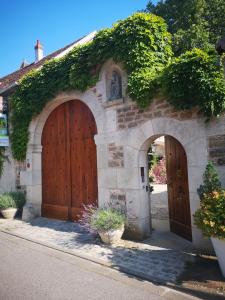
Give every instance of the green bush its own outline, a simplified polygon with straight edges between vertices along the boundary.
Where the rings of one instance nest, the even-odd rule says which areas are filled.
[[[8,193],[3,193],[5,194],[0,195],[0,209],[15,208],[17,208],[16,203],[12,196]]]
[[[200,199],[203,199],[205,194],[208,194],[213,192],[214,191],[221,191],[222,187],[221,186],[221,182],[220,182],[218,174],[212,162],[208,162],[206,169],[203,175],[203,185],[200,185],[200,186],[197,190]]]
[[[90,222],[90,226],[92,230],[101,231],[115,230],[120,228],[124,223],[125,225],[125,215],[121,212],[117,210],[111,208],[107,208],[105,209],[98,209],[92,214]]]
[[[11,192],[9,193],[10,195],[14,200],[18,209],[22,209],[26,202],[26,197],[24,193],[20,192]]]
[[[225,190],[221,189],[221,184],[219,180],[218,175],[211,161],[207,166],[203,176],[203,185],[200,185],[198,192],[200,199],[200,208],[195,212],[194,217],[195,223],[199,229],[201,229],[204,235],[210,237],[216,237],[221,239],[225,239]]]
[[[225,110],[225,90],[224,69],[218,62],[218,56],[210,55],[199,49],[194,49],[189,51],[177,58],[164,70],[164,75],[162,81],[162,85],[166,97],[171,104],[178,109],[190,109],[194,107],[199,107],[201,112],[209,119],[212,116],[218,116]]]
[[[20,192],[7,192],[9,193],[4,193],[0,195],[0,209],[15,208],[22,209],[25,204],[26,200],[24,193]]]
[[[211,193],[207,194],[205,194],[200,204],[200,209],[198,209],[194,215],[195,223],[199,229],[201,229],[204,235],[210,237],[215,237],[221,239],[225,239],[225,190],[221,190],[220,192],[215,191]]]

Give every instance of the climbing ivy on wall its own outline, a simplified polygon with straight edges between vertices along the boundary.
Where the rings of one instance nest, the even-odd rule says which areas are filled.
[[[223,112],[225,108],[225,87],[224,70],[218,59],[217,55],[208,54],[199,49],[193,49],[192,51],[188,51],[180,56],[179,58],[174,59],[172,63],[166,68],[165,68],[161,84],[165,94],[169,102],[178,109],[189,109],[197,106],[200,108],[200,112],[204,114],[208,119],[212,116],[219,116],[221,112]]]
[[[225,103],[225,90],[219,85],[224,85],[222,70],[208,54],[196,50],[174,60],[171,48],[171,37],[167,30],[166,24],[162,18],[151,14],[137,13],[122,21],[117,22],[112,28],[100,31],[91,42],[75,48],[63,58],[52,60],[44,64],[41,69],[32,71],[22,78],[16,91],[11,98],[12,114],[11,120],[12,126],[11,140],[13,156],[18,160],[25,160],[26,152],[29,137],[28,128],[31,120],[41,112],[48,101],[52,99],[58,92],[75,89],[83,91],[92,86],[98,81],[100,68],[107,59],[111,58],[116,62],[122,63],[128,74],[128,86],[127,93],[143,108],[149,105],[158,92],[163,92],[169,96],[169,101],[176,107],[183,109],[199,105],[204,113],[214,115],[222,111],[223,105],[218,106],[218,99]],[[193,86],[199,88],[191,92]],[[185,72],[186,87],[183,80]],[[197,85],[203,80],[201,87]],[[201,72],[197,71],[200,64]],[[194,95],[193,99],[186,96]],[[217,107],[215,110],[212,103]]]
[[[11,139],[13,156],[18,160],[24,160],[26,155],[26,149],[29,137],[28,132],[29,124],[34,116],[38,115],[43,109],[46,103],[54,97],[59,91],[63,91],[71,89],[77,89],[83,91],[92,86],[97,82],[101,65],[108,59],[112,58],[117,62],[123,63],[125,68],[132,79],[135,73],[142,73],[144,69],[152,72],[152,76],[147,76],[147,80],[152,79],[157,74],[152,69],[156,70],[166,65],[172,56],[170,35],[167,31],[167,26],[162,18],[150,14],[138,13],[125,20],[117,22],[111,29],[102,30],[98,33],[93,41],[81,46],[75,48],[67,55],[59,59],[54,59],[44,64],[41,69],[32,71],[21,80],[17,89],[11,100],[12,106],[12,128]],[[132,95],[136,94],[135,98],[140,99],[143,92],[137,88],[132,90]],[[144,91],[146,99],[150,97],[151,93],[146,86]]]

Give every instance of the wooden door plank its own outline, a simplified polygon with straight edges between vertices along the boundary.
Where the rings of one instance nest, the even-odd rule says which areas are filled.
[[[96,146],[94,140],[94,136],[97,132],[95,121],[93,116],[90,110],[85,104],[80,101],[75,101],[71,103],[70,114],[70,126],[71,160],[71,175],[72,203],[72,218],[76,220],[82,212],[83,205],[96,204],[97,196],[97,161]]]
[[[42,139],[42,192],[42,216],[64,219],[68,218],[68,203],[70,196],[70,185],[68,181],[69,177],[68,158],[68,148],[66,134],[67,130],[66,121],[66,105],[64,104],[59,106],[52,112],[47,120],[43,130]],[[60,206],[61,208],[61,214],[60,211]]]
[[[189,191],[188,180],[187,163],[187,159],[185,151],[182,146],[177,140],[170,136],[165,136],[166,167],[167,171],[168,198],[169,213],[170,223],[170,229],[175,233],[189,240],[192,240],[191,218],[190,211]]]

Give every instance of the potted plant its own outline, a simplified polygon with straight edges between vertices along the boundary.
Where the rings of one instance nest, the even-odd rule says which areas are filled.
[[[4,193],[0,195],[0,210],[4,218],[9,219],[13,219],[15,216],[18,210],[18,209],[22,209],[26,201],[26,199],[24,193],[20,192],[7,192],[9,193]]]
[[[102,241],[106,244],[115,244],[119,242],[123,234],[125,226],[126,218],[124,213],[118,209],[113,208],[109,207],[105,208],[99,208],[91,206],[86,206],[80,221],[81,226],[89,231],[98,233]]]
[[[225,190],[221,188],[221,184],[217,174],[212,163],[209,163],[203,176],[204,184],[205,185],[201,185],[198,191],[200,198],[200,208],[196,211],[194,215],[195,223],[202,231],[205,236],[210,237],[216,254],[218,259],[219,265],[223,275],[225,278]]]

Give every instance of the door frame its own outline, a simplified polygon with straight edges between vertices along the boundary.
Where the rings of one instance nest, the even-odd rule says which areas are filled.
[[[142,135],[138,142],[143,141],[139,147],[138,161],[139,171],[138,175],[140,184],[140,192],[143,196],[143,201],[145,202],[150,201],[148,206],[150,210],[149,217],[150,230],[152,230],[151,225],[152,221],[151,214],[151,197],[152,196],[148,197],[148,193],[144,193],[144,189],[147,184],[148,186],[148,173],[147,152],[150,146],[155,140],[161,136],[171,136],[177,140],[181,145],[186,153],[187,161],[188,184],[189,192],[189,200],[191,221],[192,241],[194,244],[198,244],[202,242],[199,236],[199,231],[194,225],[192,216],[195,210],[193,210],[193,200],[196,204],[195,205],[196,207],[198,203],[198,199],[197,190],[193,191],[193,182],[196,186],[196,183],[192,179],[196,173],[196,169],[195,165],[198,165],[198,160],[195,161],[196,155],[190,159],[190,155],[193,155],[193,149],[198,149],[195,146],[199,145],[198,138],[192,140],[190,135],[180,135],[180,132],[187,130],[184,125],[186,123],[171,119],[167,119],[165,120],[160,118],[153,123],[153,124],[149,122],[142,127],[138,134]],[[202,143],[199,153],[201,153],[202,157],[207,161],[207,156],[204,157],[205,151],[204,147],[204,143]],[[140,168],[144,166],[145,172],[145,180],[142,184]],[[202,170],[204,167],[200,166],[197,171],[199,175],[197,175],[202,177]],[[190,160],[193,165],[195,167],[190,166]],[[150,133],[150,135],[147,134],[147,129]],[[190,141],[186,138],[190,136]],[[178,132],[177,128],[181,129]],[[170,229],[168,226],[168,232]],[[187,123],[189,126],[191,125]],[[143,132],[145,133],[143,136]]]
[[[162,135],[153,136],[149,141],[148,145],[148,149],[153,144],[156,139],[162,137],[162,136],[167,137],[165,136],[170,137],[175,140],[181,149],[182,149],[185,156],[186,174],[185,173],[186,177],[185,180],[187,183],[187,188],[188,200],[187,198],[189,209],[189,216],[186,217],[191,219],[190,220],[191,238],[185,238],[186,239],[190,241],[192,241],[192,232],[191,215],[190,202],[189,183],[188,166],[187,155],[185,149],[181,143],[174,137],[170,135],[166,134],[160,134]],[[168,220],[169,224],[168,231],[173,232],[171,228],[172,227],[171,218],[171,209],[172,209],[171,205],[171,201],[169,198],[169,193],[168,188],[169,190],[168,182],[167,185],[167,199],[168,211],[168,215],[169,219]],[[168,164],[168,159],[167,155],[168,155],[166,148],[166,139],[164,144],[165,148],[166,171],[166,172],[168,176],[168,172],[167,168]],[[147,151],[146,153],[146,157],[147,161],[146,166],[146,174],[149,187],[150,186],[149,177],[147,176],[148,172],[148,166]],[[151,203],[151,195],[152,194],[148,193],[150,202],[150,215],[151,217],[151,210],[152,212]],[[152,228],[152,219],[150,216],[150,218],[151,226]],[[174,233],[183,238],[184,238],[184,237],[178,234],[178,233]]]
[[[97,176],[91,176],[91,169],[96,175],[97,169],[97,156],[96,145],[94,141],[94,137],[97,133],[97,128],[94,116],[86,104],[79,100],[71,100],[61,104],[54,109],[46,120],[42,135],[42,142],[44,153],[42,150],[42,163],[45,162],[45,164],[42,168],[42,215],[46,217],[72,221],[77,220],[82,210],[81,205],[87,204],[97,205],[98,192]],[[64,159],[64,163],[60,162],[61,166],[61,173],[57,165],[57,159],[54,154],[55,150]],[[86,159],[83,151],[76,151],[77,146],[87,150],[87,155],[91,155],[91,160]],[[79,179],[85,177],[85,183]],[[81,172],[77,179],[77,172]],[[48,151],[53,151],[52,156]],[[50,143],[55,141],[56,144]],[[72,188],[75,184],[76,188]],[[56,177],[54,174],[58,174]]]
[[[42,147],[41,142],[42,132],[46,121],[53,110],[57,107],[65,102],[73,100],[78,100],[84,103],[89,108],[93,115],[97,128],[97,132],[99,132],[99,128],[102,128],[102,119],[98,118],[99,114],[103,113],[103,108],[99,102],[93,100],[93,96],[88,97],[84,94],[77,91],[72,91],[70,92],[60,93],[59,95],[47,103],[47,104],[41,113],[35,118],[31,122],[29,126],[29,141],[27,149],[26,158],[26,170],[21,173],[21,184],[26,186],[27,196],[27,202],[24,208],[22,218],[25,220],[30,220],[35,217],[41,216],[42,194]],[[94,138],[97,150],[98,150],[98,146],[96,140],[97,134]],[[98,164],[98,154],[97,156],[97,166]],[[97,170],[98,173],[98,167]]]

